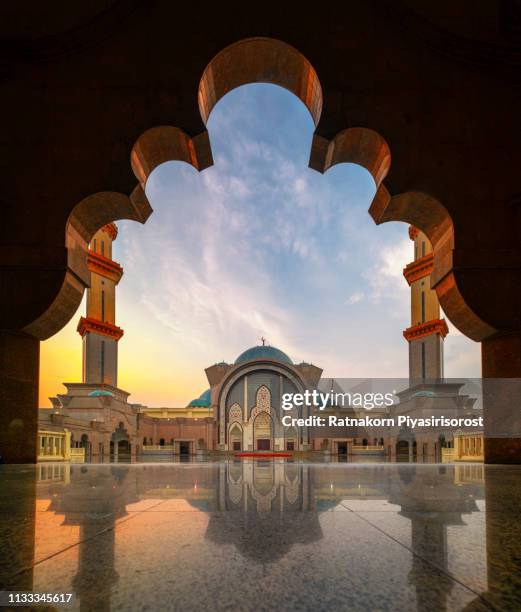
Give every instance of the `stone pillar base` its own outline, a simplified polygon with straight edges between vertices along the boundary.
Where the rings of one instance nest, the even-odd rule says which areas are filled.
[[[0,332],[0,455],[4,463],[37,463],[37,456],[39,362],[39,340],[22,332],[4,330]]]
[[[521,437],[517,438],[484,438],[484,461],[488,464],[521,464]]]

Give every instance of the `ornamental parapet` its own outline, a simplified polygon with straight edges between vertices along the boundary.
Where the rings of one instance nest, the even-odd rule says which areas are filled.
[[[123,274],[123,268],[116,262],[108,258],[93,251],[89,250],[88,255],[88,270],[115,282],[117,285]]]
[[[90,317],[81,317],[77,329],[78,332],[83,338],[87,332],[91,332],[104,335],[118,341],[123,335],[125,331],[119,327],[110,323],[101,321]]]
[[[419,230],[415,227],[411,225],[408,230],[409,236],[411,240],[415,240],[419,233]]]
[[[404,330],[403,334],[406,340],[409,341],[420,339],[420,338],[435,334],[439,334],[443,339],[448,333],[448,327],[446,321],[443,319],[436,319],[413,326]]]
[[[409,285],[420,279],[430,275],[433,269],[433,254],[432,252],[408,264],[403,270],[403,274]]]
[[[107,224],[102,227],[102,231],[103,231],[108,234],[112,241],[113,241],[117,238],[118,232],[117,226],[113,223],[108,223],[110,224]]]

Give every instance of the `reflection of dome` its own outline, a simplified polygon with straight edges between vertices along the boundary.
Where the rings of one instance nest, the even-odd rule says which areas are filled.
[[[265,359],[293,364],[292,360],[282,351],[274,347],[262,345],[260,346],[256,346],[249,349],[240,354],[235,361],[235,365],[254,360],[260,360]]]
[[[210,389],[205,390],[198,398],[192,400],[188,405],[188,407],[207,407],[211,406],[211,393]]]
[[[87,395],[90,397],[99,397],[104,396],[115,397],[115,394],[107,390],[94,390]]]

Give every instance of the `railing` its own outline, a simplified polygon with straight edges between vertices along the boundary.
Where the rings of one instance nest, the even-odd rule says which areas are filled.
[[[381,445],[353,445],[352,448],[353,451],[373,451],[384,452],[385,450],[385,446]]]
[[[168,445],[143,445],[142,447],[143,451],[172,451],[173,453],[174,446],[170,444]]]
[[[463,464],[455,466],[455,483],[459,484],[480,483],[484,483],[484,465],[479,463],[475,463],[473,464]]]
[[[442,463],[450,463],[455,461],[456,459],[456,453],[454,448],[442,448],[441,451],[441,455]]]
[[[38,431],[38,461],[60,461],[69,460],[70,456],[70,433],[66,430],[62,432],[50,431],[42,430],[44,431]]]
[[[76,463],[84,463],[85,461],[85,448],[83,447],[79,447],[77,448],[71,448],[70,451],[70,461]]]

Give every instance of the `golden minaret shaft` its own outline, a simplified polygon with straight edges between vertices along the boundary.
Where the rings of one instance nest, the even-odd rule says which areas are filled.
[[[87,307],[86,317],[81,317],[78,326],[78,331],[83,339],[83,370],[82,377],[84,383],[105,384],[117,387],[118,343],[124,331],[115,324],[115,300],[116,286],[124,273],[122,267],[112,259],[112,245],[117,236],[117,228],[113,223],[106,225],[95,234],[89,246],[88,264],[91,275],[91,282],[90,287],[87,291]]]

